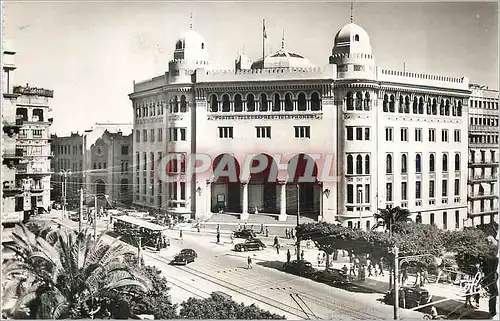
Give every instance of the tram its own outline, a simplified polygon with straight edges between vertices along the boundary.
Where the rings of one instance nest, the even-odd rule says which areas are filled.
[[[168,227],[156,224],[131,216],[113,216],[112,219],[114,232],[132,241],[132,238],[139,237],[142,247],[151,248],[158,251],[169,246],[170,242],[167,236]]]

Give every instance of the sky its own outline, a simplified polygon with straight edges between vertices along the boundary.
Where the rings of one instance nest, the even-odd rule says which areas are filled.
[[[262,56],[262,19],[266,19],[267,40],[266,53],[280,49],[283,29],[286,35],[286,46],[288,50],[302,54],[318,67],[327,66],[336,32],[350,21],[350,2],[290,2],[278,1],[230,2],[226,1],[210,2],[113,2],[109,1],[83,2],[74,1],[52,2],[4,1],[4,33],[16,53],[15,60],[18,67],[13,76],[13,83],[53,89],[55,93],[52,103],[54,122],[50,132],[60,135],[88,129],[96,122],[133,122],[132,102],[127,97],[133,90],[133,82],[154,77],[168,71],[168,61],[172,58],[176,40],[189,28],[191,11],[193,28],[205,37],[212,67],[216,69],[233,69],[238,51],[257,59]],[[377,66],[402,70],[404,63],[406,71],[454,77],[468,77],[471,82],[483,84],[498,90],[498,2],[355,2],[353,13],[354,22],[368,31]]]

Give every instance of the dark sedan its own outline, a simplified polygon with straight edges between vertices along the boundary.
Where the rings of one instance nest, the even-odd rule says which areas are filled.
[[[330,267],[330,269],[319,271],[314,275],[314,279],[319,282],[331,285],[336,285],[349,283],[349,279],[347,274],[345,274],[342,270],[338,269],[331,269]]]
[[[261,250],[265,248],[266,246],[261,240],[254,238],[253,239],[249,239],[247,240],[243,243],[236,244],[234,248],[236,252],[237,251],[244,251],[257,250]]]
[[[256,235],[254,231],[250,229],[242,229],[244,230],[236,231],[233,234],[235,238],[244,238],[246,239],[251,238],[255,238]]]
[[[197,258],[197,254],[194,250],[190,249],[183,249],[176,255],[171,263],[174,264],[182,264],[187,265],[187,264],[195,261],[195,258]]]
[[[310,262],[301,260],[302,261],[293,260],[295,261],[288,262],[283,265],[283,269],[285,272],[300,276],[309,276],[313,274],[314,274],[315,270]]]

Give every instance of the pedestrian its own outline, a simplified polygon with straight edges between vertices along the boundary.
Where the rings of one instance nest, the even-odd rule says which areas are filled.
[[[321,265],[322,257],[321,258],[321,253],[318,253],[317,257],[318,267]]]
[[[301,260],[303,261],[304,260],[304,256],[305,256],[304,250],[302,250],[301,253]]]
[[[179,232],[179,237],[182,241],[183,237],[183,230],[180,229]]]
[[[234,236],[232,233],[230,236],[231,244],[234,244]]]
[[[264,226],[265,225],[261,224],[260,234],[263,234],[264,232]]]
[[[279,249],[280,251],[280,245],[279,242],[276,246],[277,254],[280,254]]]
[[[269,231],[266,225],[265,232],[265,236],[268,237],[269,235]]]
[[[368,266],[368,277],[372,277],[373,275],[372,273],[373,267],[370,263]]]
[[[200,233],[200,224],[197,224],[197,232]]]
[[[247,228],[247,224],[245,221],[243,229],[246,230]]]
[[[248,263],[247,269],[252,269],[252,260],[250,256],[248,256],[247,261],[247,265]]]
[[[287,262],[289,263],[291,259],[291,254],[289,249],[287,249]]]
[[[242,230],[241,229],[240,223],[238,223],[237,228],[238,231]]]
[[[220,242],[220,232],[217,232],[217,236],[216,234],[217,240],[217,244],[221,243]]]
[[[276,246],[278,243],[278,238],[279,237],[275,236],[273,246]]]
[[[415,287],[420,286],[421,280],[421,275],[420,271],[417,271],[414,285]]]
[[[322,263],[325,263],[326,261],[326,254],[327,253],[323,252],[322,259]]]
[[[285,228],[285,238],[288,239],[289,239],[289,233],[288,228]]]
[[[426,284],[424,283],[429,283],[429,278],[428,280],[429,274],[427,269],[424,269],[422,279],[422,285]]]
[[[294,230],[292,229],[290,229],[291,238],[294,240],[295,240]]]
[[[467,286],[466,295],[465,307],[468,307],[470,305],[472,308],[473,306],[471,302],[471,296],[472,290],[472,286]]]
[[[343,274],[346,275],[348,274],[348,270],[349,270],[347,266],[344,264],[344,266],[342,268]]]
[[[380,270],[379,273],[380,271],[379,275],[383,277],[385,276],[384,273],[383,267],[384,268],[383,262],[381,259],[379,265],[380,266]]]
[[[254,227],[253,223],[250,227],[250,231],[251,229],[253,232]]]
[[[374,267],[374,271],[375,275],[373,276],[377,277],[379,273],[380,267],[379,263],[376,263]]]
[[[217,224],[217,233],[221,232],[220,231],[220,226],[221,225]]]
[[[474,295],[474,299],[476,307],[480,308],[479,307],[480,295],[480,286],[476,286],[474,289],[475,294]]]
[[[351,275],[356,276],[354,264],[352,263],[350,263],[349,271],[349,275]]]

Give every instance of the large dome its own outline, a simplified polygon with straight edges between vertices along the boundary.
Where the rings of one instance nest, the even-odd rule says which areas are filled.
[[[176,41],[175,50],[174,55],[175,59],[180,59],[198,61],[208,61],[208,53],[206,43],[204,38],[197,32],[191,29],[182,36]]]
[[[278,68],[310,68],[315,66],[307,58],[299,54],[287,51],[287,50],[283,48],[276,52],[267,56],[263,59],[258,60],[252,64],[251,69]]]
[[[349,23],[340,29],[335,36],[334,41],[334,51],[338,51],[338,53],[360,53],[371,54],[372,50],[368,33],[361,27],[353,23]]]

